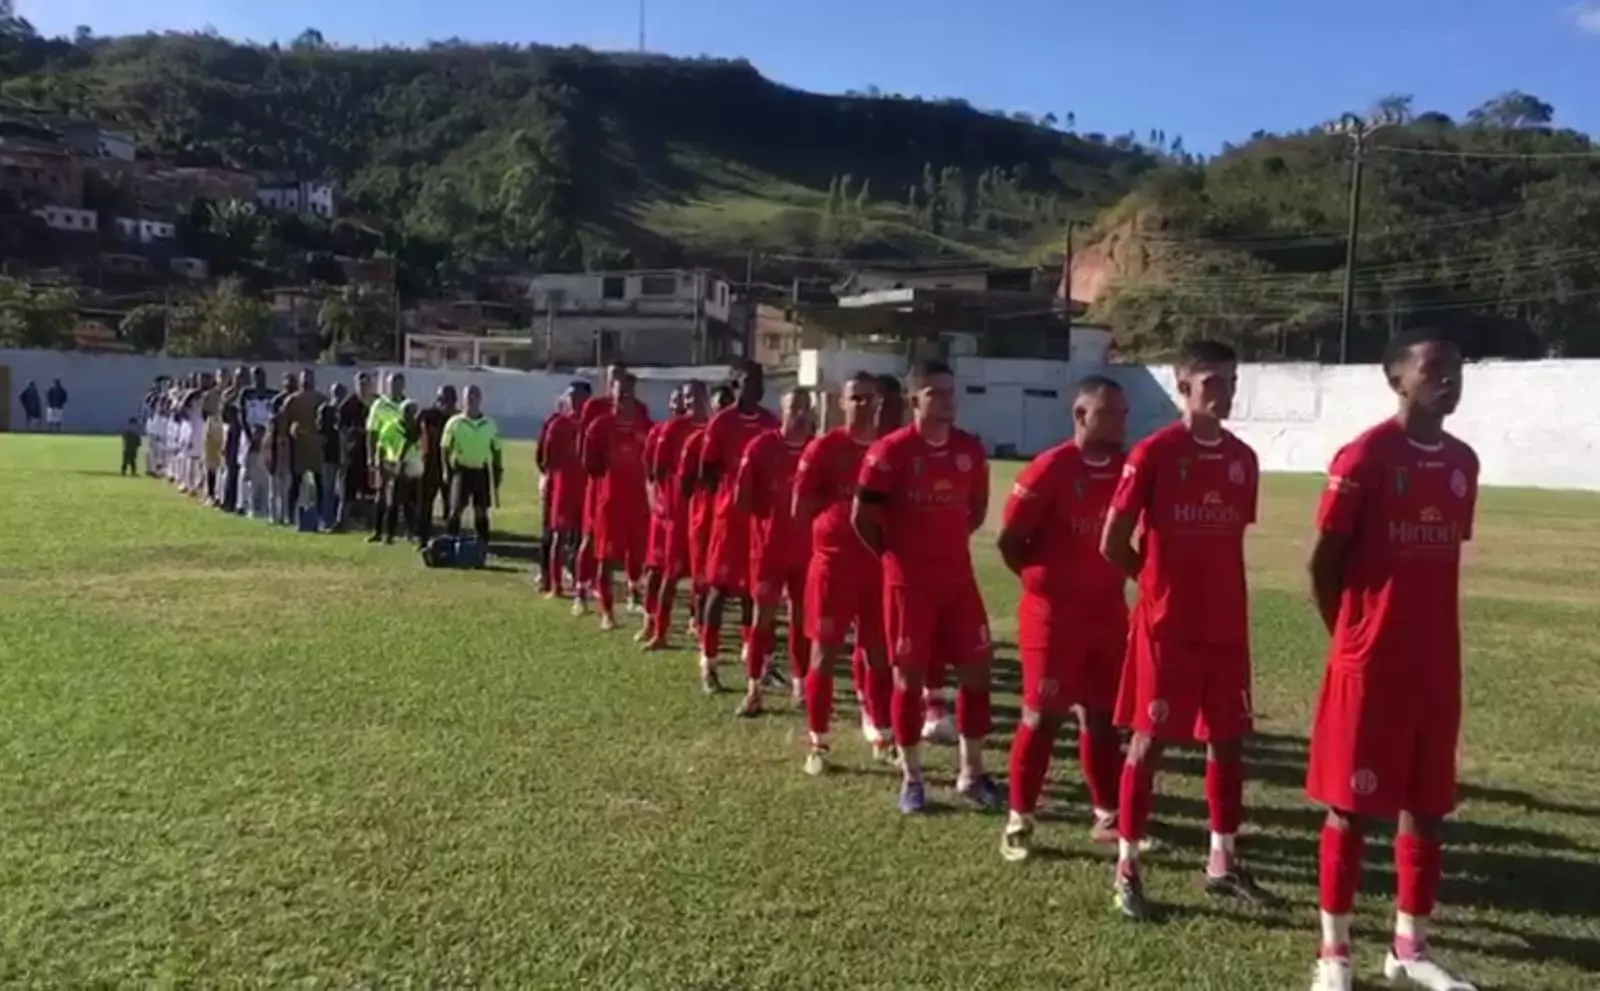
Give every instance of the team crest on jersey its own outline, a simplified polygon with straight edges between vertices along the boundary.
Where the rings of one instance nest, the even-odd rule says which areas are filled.
[[[1408,471],[1404,468],[1398,468],[1395,473],[1394,480],[1394,486],[1397,494],[1403,494],[1407,492],[1409,485]]]
[[[1459,468],[1452,471],[1450,479],[1450,487],[1453,494],[1458,498],[1464,498],[1467,493],[1467,481],[1463,472]]]
[[[1168,716],[1170,711],[1168,703],[1162,699],[1157,699],[1150,702],[1147,707],[1147,714],[1150,721],[1154,724],[1164,723]]]
[[[1241,462],[1235,460],[1229,463],[1228,472],[1229,481],[1236,485],[1243,485],[1245,481],[1245,472],[1244,467]]]
[[[970,457],[964,453],[957,455],[954,462],[958,471],[965,473],[971,470],[972,464]]]
[[[1378,789],[1378,778],[1375,772],[1369,769],[1363,768],[1356,771],[1351,777],[1351,791],[1358,796],[1372,796]]]

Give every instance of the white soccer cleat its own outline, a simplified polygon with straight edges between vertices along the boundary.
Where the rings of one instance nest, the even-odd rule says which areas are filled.
[[[1011,810],[1002,835],[1000,850],[1002,858],[1010,862],[1021,862],[1026,860],[1032,855],[1034,824],[1032,817]]]
[[[1347,957],[1322,957],[1317,962],[1310,991],[1352,991],[1354,985],[1352,964]]]
[[[1410,959],[1401,959],[1391,950],[1386,956],[1383,967],[1384,977],[1391,982],[1403,981],[1427,991],[1477,991],[1476,986],[1452,973],[1436,962],[1426,953]]]
[[[806,758],[804,765],[804,771],[808,776],[819,777],[826,774],[829,767],[828,763],[829,749],[824,746],[813,745]]]
[[[952,717],[947,713],[935,719],[929,719],[924,722],[922,737],[925,742],[942,745],[953,745],[958,742],[959,737]]]
[[[588,611],[588,607],[586,599],[580,596],[574,598],[571,607],[571,615],[575,617],[582,617],[586,615]]]
[[[599,625],[602,632],[610,632],[617,629],[617,620],[610,612],[601,614]]]

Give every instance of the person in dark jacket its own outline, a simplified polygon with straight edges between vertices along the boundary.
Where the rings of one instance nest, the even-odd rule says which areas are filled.
[[[19,396],[18,400],[24,414],[25,429],[30,431],[39,429],[42,418],[42,409],[41,398],[36,385],[33,381],[29,381]]]
[[[421,449],[423,457],[423,474],[418,486],[417,503],[417,524],[419,540],[426,542],[432,534],[434,503],[442,501],[441,520],[450,518],[450,484],[442,451],[442,444],[445,426],[457,412],[457,393],[454,386],[444,385],[439,388],[434,405],[419,414],[419,427],[421,431]]]
[[[46,421],[47,429],[51,432],[60,432],[64,417],[64,410],[68,400],[68,395],[66,390],[59,379],[55,379],[46,393]]]

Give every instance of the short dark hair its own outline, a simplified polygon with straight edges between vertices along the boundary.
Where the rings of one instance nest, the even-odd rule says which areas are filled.
[[[1075,394],[1081,396],[1098,393],[1107,390],[1122,391],[1123,387],[1119,382],[1106,376],[1095,374],[1087,375],[1077,383]]]
[[[731,385],[725,384],[719,384],[712,392],[713,405],[732,405],[736,400],[736,394],[735,390]]]
[[[576,380],[569,383],[569,390],[576,392],[588,393],[593,391],[590,383],[584,380]]]
[[[1192,339],[1181,344],[1176,367],[1181,371],[1186,371],[1203,364],[1235,364],[1238,360],[1237,352],[1230,345],[1210,339]]]
[[[954,372],[950,365],[942,361],[936,360],[927,360],[917,364],[912,373],[911,379],[914,385],[919,387],[930,379],[937,376],[953,376]]]
[[[902,395],[903,389],[901,381],[896,376],[884,374],[873,377],[882,394],[889,397],[896,397]]]
[[[847,384],[852,383],[876,388],[880,387],[880,380],[878,376],[864,370],[858,370],[849,376],[846,380]]]
[[[1441,328],[1433,327],[1420,327],[1402,331],[1391,338],[1385,348],[1382,358],[1382,365],[1386,376],[1392,377],[1396,372],[1397,368],[1409,358],[1414,347],[1426,343],[1436,343],[1458,348],[1459,347],[1453,336]]]

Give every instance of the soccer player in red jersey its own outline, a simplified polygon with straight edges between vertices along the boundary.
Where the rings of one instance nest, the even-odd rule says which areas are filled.
[[[1093,806],[1092,838],[1097,842],[1115,842],[1120,743],[1112,719],[1127,636],[1126,576],[1098,552],[1105,517],[1122,470],[1128,403],[1121,387],[1113,380],[1093,375],[1079,384],[1073,406],[1074,438],[1043,453],[1021,470],[1006,508],[998,545],[1006,566],[1023,581],[1018,614],[1018,640],[1023,674],[1023,709],[1010,754],[1010,812],[1000,848],[1006,860],[1021,861],[1030,855],[1036,808],[1065,716],[1075,709],[1079,726],[1079,761]]]
[[[633,375],[624,371],[612,381],[611,411],[594,419],[585,432],[583,445],[585,466],[599,495],[595,502],[595,543],[599,565],[598,586],[602,630],[615,629],[613,577],[616,567],[622,566],[631,586],[636,586],[641,577],[648,538],[649,512],[644,449],[650,427],[635,397],[636,381]]]
[[[650,513],[643,579],[643,623],[635,638],[636,642],[646,643],[652,638],[654,605],[658,597],[664,567],[669,548],[668,507],[660,497],[657,472],[655,468],[661,443],[669,426],[682,418],[685,399],[684,389],[680,387],[672,390],[669,397],[667,418],[651,427],[644,448],[648,502]]]
[[[958,673],[957,714],[961,767],[956,790],[984,808],[999,809],[1003,802],[999,789],[983,769],[983,744],[991,729],[990,684],[991,645],[986,611],[974,574],[969,539],[986,518],[989,495],[988,463],[980,440],[956,427],[955,378],[949,366],[933,361],[920,367],[913,383],[913,422],[875,442],[864,459],[852,519],[861,540],[881,556],[885,589],[885,626],[896,672],[891,717],[904,775],[899,805],[904,814],[920,813],[926,806],[921,756],[926,680],[937,656]]]
[[[1320,839],[1320,901],[1323,940],[1312,991],[1348,991],[1352,986],[1350,918],[1360,878],[1367,821],[1374,818],[1399,819],[1394,852],[1398,892],[1394,938],[1384,964],[1385,978],[1437,991],[1473,991],[1473,985],[1437,964],[1428,953],[1427,924],[1434,909],[1441,873],[1440,824],[1456,805],[1456,756],[1462,709],[1459,577],[1462,544],[1472,538],[1480,462],[1471,447],[1444,431],[1443,423],[1461,400],[1462,358],[1455,346],[1437,332],[1413,331],[1390,341],[1383,367],[1399,402],[1396,416],[1360,435],[1335,455],[1317,517],[1318,536],[1309,564],[1314,596],[1332,638],[1311,738],[1307,792],[1328,810]]]
[[[706,437],[706,430],[702,427],[687,437],[679,465],[679,494],[686,508],[687,527],[683,529],[680,542],[688,562],[687,574],[691,584],[691,600],[689,634],[697,639],[708,593],[707,560],[715,506],[715,491],[702,484],[700,465]],[[733,387],[721,384],[712,391],[712,415],[733,406],[736,400]]]
[[[551,597],[560,597],[564,575],[570,572],[576,578],[577,558],[583,524],[583,515],[588,487],[588,476],[579,454],[581,444],[580,423],[581,412],[590,398],[590,386],[585,382],[574,382],[563,398],[561,412],[551,421],[542,438],[538,454],[539,463],[550,492],[548,500],[550,516],[547,527],[551,543],[547,574],[550,584],[546,594]]]
[[[541,426],[535,449],[535,464],[539,474],[540,519],[541,527],[537,583],[539,592],[548,596],[554,589],[553,569],[557,560],[555,549],[556,542],[551,528],[553,484],[547,463],[546,453],[549,430],[568,408],[569,393],[563,393],[556,403],[556,408]]]
[[[660,567],[653,580],[646,578],[646,650],[664,649],[667,645],[678,581],[690,571],[691,521],[689,517],[689,500],[683,494],[682,472],[691,439],[703,432],[707,405],[707,391],[704,383],[696,380],[682,386],[680,414],[667,422],[648,466],[654,507],[663,524],[661,538]]]
[[[816,439],[801,457],[794,488],[794,517],[803,525],[810,525],[812,553],[807,571],[804,596],[805,632],[813,647],[804,687],[810,747],[804,766],[808,775],[823,775],[828,768],[835,671],[847,636],[853,631],[863,671],[855,677],[864,733],[879,759],[892,755],[888,730],[893,681],[884,646],[882,573],[879,559],[868,550],[851,524],[851,511],[865,454],[879,435],[875,421],[878,411],[879,382],[871,373],[852,375],[840,389],[843,424]]]
[[[717,674],[724,609],[728,599],[736,599],[748,610],[749,542],[749,518],[736,499],[735,475],[746,447],[759,434],[780,426],[777,418],[759,405],[764,395],[764,375],[760,364],[745,360],[735,373],[736,405],[714,415],[708,423],[701,455],[701,484],[714,494],[714,515],[707,555],[707,580],[709,589],[700,629],[702,686],[710,693],[720,690]],[[749,628],[745,627],[744,649],[750,651]]]
[[[747,692],[736,714],[748,718],[762,714],[762,685],[776,640],[776,622],[780,605],[786,596],[789,604],[788,641],[795,702],[803,703],[803,685],[810,659],[810,646],[804,635],[804,597],[806,570],[811,553],[810,527],[793,516],[794,480],[802,456],[814,433],[811,392],[797,388],[785,394],[781,403],[781,428],[758,435],[745,449],[735,480],[735,499],[750,518],[750,586],[754,611],[751,644],[746,656]]]
[[[583,533],[578,555],[577,578],[578,592],[573,603],[573,615],[582,615],[587,609],[587,595],[594,585],[598,566],[596,532],[598,521],[596,503],[600,495],[598,487],[592,487],[586,495],[583,513]],[[604,374],[604,387],[602,395],[594,397],[584,405],[580,414],[580,440],[587,435],[588,428],[596,418],[613,411],[614,382],[627,372],[627,366],[619,362],[607,367]],[[635,400],[647,425],[650,419],[648,408],[645,403]],[[585,456],[580,449],[580,458]]]
[[[1263,903],[1274,901],[1237,862],[1235,840],[1242,816],[1243,740],[1253,729],[1247,590],[1244,560],[1244,534],[1256,518],[1260,469],[1253,450],[1224,428],[1237,386],[1237,357],[1229,345],[1197,340],[1184,345],[1175,368],[1183,419],[1139,441],[1128,456],[1101,539],[1102,554],[1138,582],[1139,598],[1133,611],[1117,703],[1117,723],[1132,730],[1119,786],[1119,855],[1115,881],[1116,904],[1126,919],[1148,919],[1138,858],[1148,821],[1156,769],[1165,744],[1199,742],[1208,745],[1205,784],[1212,838],[1204,878],[1208,892]],[[1136,527],[1143,531],[1137,546],[1133,543]]]

